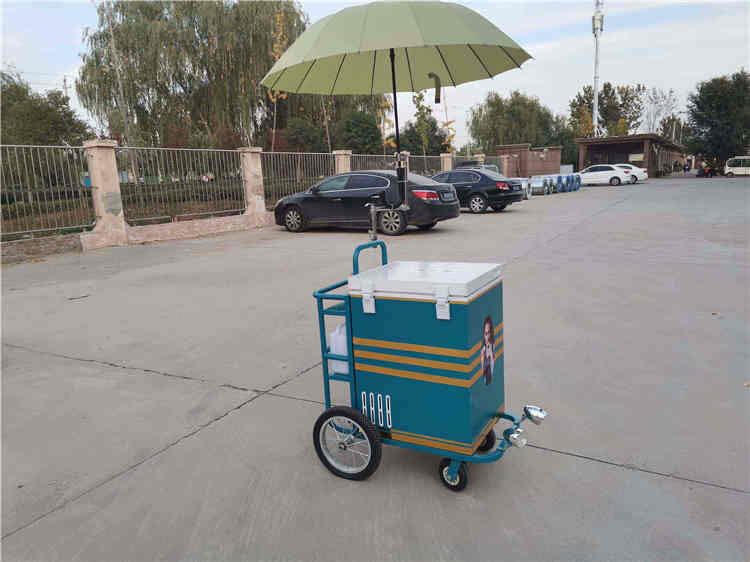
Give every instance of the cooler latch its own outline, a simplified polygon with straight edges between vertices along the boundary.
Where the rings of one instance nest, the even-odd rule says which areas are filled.
[[[362,300],[363,312],[366,314],[375,314],[375,299],[374,294],[373,287],[370,283],[369,285],[363,285],[362,290]]]
[[[436,315],[438,320],[450,320],[450,303],[448,299],[449,294],[448,287],[439,286],[441,287],[436,287],[435,293],[436,297]]]

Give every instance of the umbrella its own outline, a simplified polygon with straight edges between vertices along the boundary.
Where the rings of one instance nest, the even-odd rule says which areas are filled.
[[[393,2],[381,1],[344,9],[320,20],[306,30],[276,62],[261,83],[272,90],[328,95],[393,93],[396,145],[400,154],[397,99],[397,91],[413,92],[435,87],[438,95],[441,84],[454,85],[488,78],[517,67],[532,57],[509,37],[480,14],[458,4],[443,2]],[[400,184],[405,179],[400,175]]]

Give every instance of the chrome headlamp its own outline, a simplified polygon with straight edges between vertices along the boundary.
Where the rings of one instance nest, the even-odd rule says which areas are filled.
[[[531,420],[534,424],[539,425],[544,421],[548,414],[545,410],[536,406],[530,405],[525,405],[523,411],[527,418]]]

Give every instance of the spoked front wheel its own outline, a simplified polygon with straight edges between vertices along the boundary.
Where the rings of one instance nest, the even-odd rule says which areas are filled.
[[[358,411],[350,407],[336,406],[324,411],[316,422],[313,431],[314,446],[321,461],[328,470],[340,477],[353,480],[364,480],[373,474],[379,466],[382,454],[382,447],[379,435],[373,424]]]

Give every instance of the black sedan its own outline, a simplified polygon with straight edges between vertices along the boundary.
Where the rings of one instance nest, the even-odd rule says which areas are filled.
[[[378,212],[378,228],[386,235],[399,235],[406,231],[408,225],[414,225],[424,230],[432,228],[440,221],[458,217],[460,212],[455,189],[450,184],[442,184],[425,177],[410,173],[407,178],[406,195],[409,208],[407,212],[394,208],[398,202],[398,193],[396,172],[387,170],[371,170],[344,173],[329,177],[314,185],[306,191],[282,198],[274,208],[275,221],[277,225],[284,226],[291,232],[299,232],[308,227],[321,226],[339,226],[349,228],[367,228],[370,224],[368,203],[392,208]]]
[[[433,177],[435,181],[451,184],[455,187],[461,207],[468,207],[471,212],[478,213],[484,212],[490,207],[497,211],[501,211],[511,204],[523,200],[524,194],[521,181],[509,179],[491,170],[474,168],[475,169],[458,169],[438,174]]]

